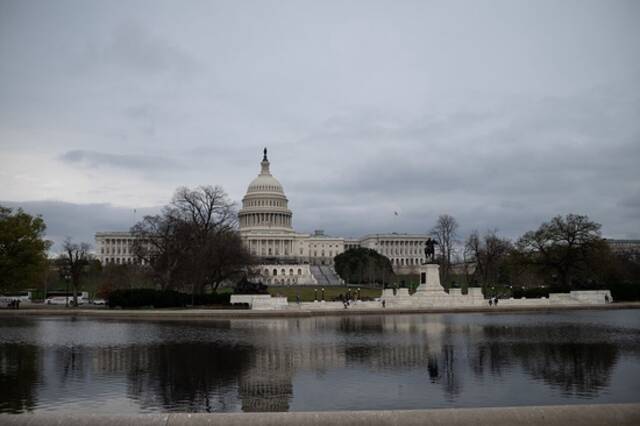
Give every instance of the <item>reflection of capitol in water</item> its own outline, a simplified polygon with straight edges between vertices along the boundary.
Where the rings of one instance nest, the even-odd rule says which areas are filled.
[[[406,316],[357,316],[296,319],[250,320],[192,324],[146,323],[144,335],[140,335],[139,324],[100,323],[100,328],[118,327],[103,347],[77,341],[72,344],[45,346],[1,343],[0,351],[0,411],[21,411],[45,403],[56,405],[75,395],[79,398],[109,399],[105,404],[125,404],[143,411],[274,411],[297,410],[313,403],[314,409],[335,409],[351,392],[370,392],[371,406],[355,406],[364,409],[400,401],[404,407],[447,406],[468,406],[484,399],[491,386],[527,386],[527,395],[541,395],[530,404],[557,402],[558,395],[568,401],[577,398],[599,399],[602,390],[610,388],[612,372],[617,363],[640,358],[640,341],[615,341],[630,336],[614,328],[590,326],[586,331],[564,323],[536,325],[509,317],[509,323],[495,316],[410,315]],[[542,398],[548,393],[557,399],[552,401]]]

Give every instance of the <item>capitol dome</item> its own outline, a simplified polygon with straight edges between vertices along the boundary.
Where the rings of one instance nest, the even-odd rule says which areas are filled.
[[[270,163],[267,157],[267,150],[265,147],[263,160],[261,162],[261,172],[249,185],[245,196],[242,201],[242,207],[238,213],[240,230],[242,231],[257,230],[269,230],[293,232],[291,223],[292,213],[288,208],[288,200],[285,195],[283,188],[279,181],[270,174]]]

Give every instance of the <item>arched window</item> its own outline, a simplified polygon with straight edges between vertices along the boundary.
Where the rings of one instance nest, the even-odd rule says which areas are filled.
[[[289,271],[289,275],[293,275],[294,274],[293,269],[290,269]]]
[[[277,269],[273,269],[273,276],[277,276]]]
[[[302,270],[300,269],[298,269],[297,273],[299,274],[297,275],[302,275]]]
[[[281,269],[281,275],[285,276],[286,274],[286,273],[285,269]]]

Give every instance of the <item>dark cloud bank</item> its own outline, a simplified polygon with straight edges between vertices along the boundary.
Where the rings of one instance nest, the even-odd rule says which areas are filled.
[[[21,208],[28,213],[42,216],[47,226],[46,238],[54,242],[51,252],[56,254],[61,248],[61,244],[67,237],[71,237],[75,242],[87,242],[94,246],[95,232],[106,231],[127,231],[134,222],[134,217],[140,220],[143,215],[157,213],[161,209],[147,208],[137,210],[134,216],[133,209],[118,207],[107,204],[78,204],[56,201],[1,202],[0,205],[12,208]]]

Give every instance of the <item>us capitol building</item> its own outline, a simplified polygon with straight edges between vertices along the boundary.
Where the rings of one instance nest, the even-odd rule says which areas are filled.
[[[417,267],[424,259],[424,247],[428,234],[402,234],[392,233],[367,235],[359,239],[350,239],[325,235],[323,231],[316,231],[312,234],[299,233],[294,230],[292,224],[293,213],[288,207],[288,199],[280,182],[271,174],[270,165],[265,147],[259,175],[250,183],[238,214],[239,231],[242,239],[251,253],[261,259],[260,268],[263,280],[267,284],[296,284],[323,285],[340,284],[341,280],[333,269],[334,257],[348,249],[358,247],[370,248],[389,258],[396,273],[405,274],[414,272]],[[97,256],[101,263],[130,264],[136,262],[132,249],[134,236],[128,232],[99,232],[95,235]]]

